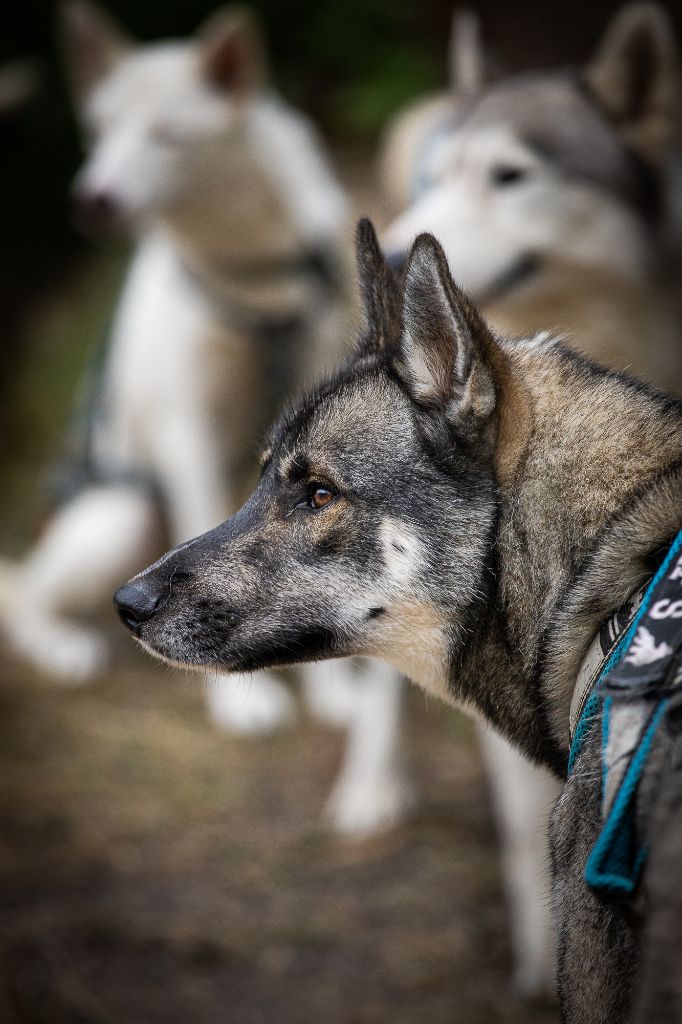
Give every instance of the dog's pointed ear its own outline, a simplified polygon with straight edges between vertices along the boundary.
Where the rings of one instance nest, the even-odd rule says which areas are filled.
[[[65,62],[72,91],[77,101],[82,101],[115,66],[133,46],[133,41],[102,8],[88,0],[69,0],[59,8],[59,31],[65,56]]]
[[[443,249],[432,235],[422,234],[414,243],[406,268],[402,334],[394,359],[394,367],[410,396],[424,410],[443,414],[448,423],[468,434],[479,430],[494,410],[496,401],[493,377],[485,362],[485,355],[492,343],[490,332],[477,310],[452,280]]]
[[[359,221],[356,232],[356,253],[363,323],[356,354],[360,357],[376,354],[397,341],[400,331],[401,291],[398,276],[388,264],[381,250],[373,225],[366,217]]]
[[[448,63],[451,87],[456,96],[473,96],[482,89],[487,77],[487,58],[482,44],[479,16],[471,9],[456,9],[453,14],[448,51]]]
[[[606,113],[622,133],[624,140],[645,158],[654,162],[660,159],[676,129],[679,115],[679,99],[680,79],[679,55],[669,14],[658,3],[630,3],[618,12],[607,29],[594,57],[585,70],[584,77],[586,84]]]
[[[262,32],[255,16],[248,8],[230,7],[215,12],[199,30],[198,35],[202,73],[215,88],[238,95],[250,94],[261,86],[266,76],[266,62],[265,45]]]

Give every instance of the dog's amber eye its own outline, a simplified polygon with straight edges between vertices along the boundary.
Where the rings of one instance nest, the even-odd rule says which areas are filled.
[[[334,499],[334,494],[326,488],[319,487],[314,489],[311,493],[309,501],[312,508],[316,510],[322,509],[329,504]]]

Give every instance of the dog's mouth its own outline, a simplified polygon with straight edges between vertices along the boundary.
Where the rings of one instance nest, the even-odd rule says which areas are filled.
[[[485,287],[479,290],[475,297],[478,302],[485,305],[501,300],[520,288],[537,275],[541,267],[541,259],[537,254],[529,253],[522,253],[511,262],[506,269],[497,274]]]

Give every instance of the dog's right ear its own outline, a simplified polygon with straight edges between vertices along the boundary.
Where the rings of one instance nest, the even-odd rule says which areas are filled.
[[[374,227],[369,219],[364,218],[359,221],[356,232],[356,252],[363,324],[357,348],[358,357],[376,354],[398,340],[400,334],[401,300],[401,289],[398,276],[387,263],[380,247]]]
[[[263,83],[266,73],[265,45],[260,27],[254,14],[247,8],[229,7],[214,13],[198,31],[201,65],[204,76],[214,87],[237,96],[250,94]]]
[[[626,142],[644,158],[654,162],[658,161],[676,131],[679,114],[680,71],[678,50],[670,17],[662,5],[649,2],[634,2],[622,8],[609,25],[595,55],[584,71],[585,82],[600,105],[622,134]]]
[[[486,83],[488,61],[481,40],[480,22],[477,14],[471,9],[456,9],[453,15],[448,51],[448,61],[451,87],[456,96],[471,96],[477,94]]]
[[[59,31],[62,41],[67,71],[74,97],[81,102],[130,50],[134,42],[110,17],[103,9],[88,0],[69,0],[61,6],[59,14]]]

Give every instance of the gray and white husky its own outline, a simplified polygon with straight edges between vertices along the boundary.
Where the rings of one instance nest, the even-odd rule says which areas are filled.
[[[601,766],[594,760],[599,730],[586,745],[576,770],[566,782],[571,704],[580,667],[602,622],[650,577],[658,553],[682,527],[682,403],[585,359],[548,334],[511,341],[495,335],[451,278],[443,251],[431,235],[421,235],[413,246],[401,284],[384,261],[370,225],[359,230],[359,256],[366,325],[353,356],[342,370],[309,394],[274,429],[263,453],[261,482],[240,511],[217,529],[177,547],[121,588],[115,599],[121,619],[146,649],[174,665],[207,665],[233,672],[348,655],[381,657],[433,694],[483,717],[528,757],[552,770],[565,784],[553,821],[554,895],[559,928],[559,979],[564,1018],[570,1024],[612,1024],[632,1020],[672,1024],[682,1015],[680,867],[682,771],[675,723],[661,735],[662,761],[648,800],[661,828],[649,835],[650,859],[636,901],[606,902],[588,889],[581,876],[586,852],[600,825]]]
[[[549,326],[604,365],[629,370],[664,389],[682,391],[682,303],[679,296],[682,279],[682,177],[673,147],[681,97],[676,42],[664,8],[640,3],[623,8],[609,27],[593,58],[582,69],[493,77],[473,14],[455,14],[450,51],[451,91],[415,103],[388,128],[381,156],[381,176],[393,217],[381,238],[393,261],[400,264],[419,232],[431,231],[443,245],[455,279],[475,297],[493,328],[510,336],[529,336]],[[487,727],[481,730],[503,842],[503,858],[517,961],[517,986],[528,993],[549,984],[552,968],[544,822],[557,787],[547,773],[529,764]],[[392,690],[384,700],[399,699]]]
[[[137,246],[115,314],[100,390],[88,417],[82,488],[63,506],[23,564],[5,565],[0,574],[0,623],[14,648],[42,671],[73,684],[101,671],[107,656],[105,637],[80,620],[109,597],[116,581],[147,562],[164,544],[159,522],[161,510],[175,542],[218,524],[242,500],[259,437],[295,383],[334,360],[334,348],[352,311],[346,253],[350,250],[346,201],[311,124],[267,88],[263,40],[252,17],[243,9],[218,12],[191,40],[137,45],[98,8],[80,1],[64,6],[61,25],[72,88],[88,144],[88,156],[74,183],[81,218],[91,223],[124,227],[136,236]],[[357,686],[349,668],[339,664],[314,681],[315,707],[326,716],[338,715],[332,699],[355,700],[348,757],[329,806],[336,826],[350,832],[370,831],[402,814],[407,794],[374,713],[374,688],[396,687],[381,667]],[[209,683],[209,706],[219,725],[237,732],[267,731],[292,715],[291,692],[274,676],[263,673],[247,681],[224,679]]]

